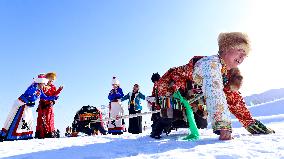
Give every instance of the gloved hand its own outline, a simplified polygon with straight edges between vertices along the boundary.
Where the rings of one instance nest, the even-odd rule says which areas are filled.
[[[264,124],[257,120],[254,121],[256,122],[252,124],[247,127],[246,130],[252,134],[270,134],[275,133],[275,131],[271,129],[266,127]]]

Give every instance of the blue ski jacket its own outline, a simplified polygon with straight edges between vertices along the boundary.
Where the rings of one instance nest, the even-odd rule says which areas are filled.
[[[121,99],[124,95],[122,90],[119,86],[117,89],[112,89],[109,94],[108,97],[108,98],[111,102],[117,100],[117,99]]]
[[[122,98],[122,101],[129,100],[128,105],[128,109],[130,109],[130,105],[132,104],[134,105],[134,109],[137,110],[135,111],[142,110],[141,102],[141,98],[143,100],[145,100],[145,95],[144,95],[140,92],[139,92],[135,94],[134,103],[131,103],[131,100],[132,92],[130,92]]]

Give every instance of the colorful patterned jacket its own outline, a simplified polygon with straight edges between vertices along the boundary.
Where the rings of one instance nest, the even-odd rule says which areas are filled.
[[[168,70],[160,79],[157,83],[156,85],[158,90],[158,95],[161,96],[165,96],[169,93],[172,94],[177,90],[186,90],[187,84],[188,86],[188,81],[190,82],[189,87],[194,87],[193,78],[192,80],[192,75],[195,63],[199,60],[205,56],[194,56],[189,62],[188,64],[179,67],[175,67]],[[168,86],[171,85],[171,87]]]
[[[33,106],[35,101],[40,98],[46,100],[57,100],[58,97],[56,96],[46,96],[43,91],[38,88],[38,84],[37,83],[33,83],[32,85],[28,87],[28,88],[25,92],[25,93],[20,96],[19,99],[20,100],[27,104],[32,104],[29,106]]]
[[[224,63],[222,59],[217,55],[212,56],[208,56],[201,59],[196,62],[192,76],[195,83],[202,86],[202,91],[205,97],[207,110],[208,111],[214,133],[220,134],[220,130],[227,130],[231,131],[232,127],[231,126],[231,122],[230,113],[225,92],[224,91],[224,86],[228,80],[226,76],[226,68]]]
[[[204,57],[200,56],[196,56],[191,59],[188,64],[175,68],[171,69],[162,76],[157,85],[158,87],[158,92],[159,96],[165,96],[174,92],[178,90],[192,90],[198,85],[202,87],[202,91],[205,97],[207,110],[211,116],[213,131],[218,135],[220,130],[231,130],[231,125],[230,114],[227,103],[226,96],[223,90],[224,86],[223,81],[227,80],[226,75],[226,69],[222,61],[217,54],[214,56]]]

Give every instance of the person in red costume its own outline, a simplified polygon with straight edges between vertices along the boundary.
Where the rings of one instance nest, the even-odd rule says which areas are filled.
[[[242,79],[238,67],[243,62],[250,52],[250,42],[248,37],[245,33],[239,32],[229,32],[225,33],[220,33],[218,39],[219,50],[217,55],[208,56],[204,57],[200,56],[196,56],[191,59],[188,64],[170,69],[165,73],[157,83],[158,93],[159,96],[170,96],[176,91],[181,90],[192,89],[192,87],[187,88],[189,82],[189,86],[197,86],[202,88],[202,93],[206,101],[206,109],[208,112],[212,127],[214,133],[218,135],[220,140],[232,140],[232,127],[230,114],[232,113],[242,124],[246,130],[252,134],[267,134],[276,133],[271,129],[266,127],[264,124],[257,120],[252,118],[251,114],[246,106],[245,102],[240,92],[238,91],[241,85]]]
[[[49,101],[42,99],[41,99],[37,110],[38,114],[36,130],[35,138],[52,138],[56,137],[55,135],[54,118],[54,111],[53,107],[55,103],[55,101]],[[49,96],[51,95],[58,96],[62,90],[64,86],[60,86],[57,90],[53,83],[56,79],[56,73],[53,72],[45,74],[47,75],[44,76],[49,80],[47,84],[44,88],[43,90],[45,94]]]

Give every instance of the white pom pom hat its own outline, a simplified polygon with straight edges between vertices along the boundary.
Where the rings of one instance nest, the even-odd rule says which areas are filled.
[[[40,83],[47,84],[48,83],[48,79],[46,79],[45,74],[39,74],[37,78],[34,79],[35,83]]]
[[[118,79],[115,77],[113,77],[112,81],[112,85],[119,85],[120,84]]]

